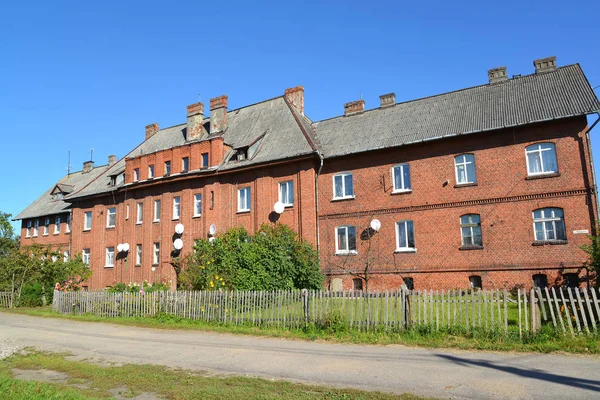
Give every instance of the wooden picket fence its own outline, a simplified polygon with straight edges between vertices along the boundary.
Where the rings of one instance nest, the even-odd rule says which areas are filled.
[[[348,291],[338,292],[309,290],[269,291],[192,291],[132,293],[86,292],[54,292],[53,310],[63,314],[87,314],[112,317],[152,317],[162,313],[188,319],[231,324],[291,328],[299,328],[311,324],[322,327],[340,327],[360,331],[397,331],[419,327],[435,331],[447,329],[496,331],[502,333],[535,333],[543,323],[552,324],[557,331],[568,334],[597,334],[600,294],[597,290],[553,289],[519,290],[512,295],[505,290],[431,290],[411,291],[404,288],[398,290],[377,292]]]
[[[10,292],[0,292],[0,308],[12,308],[12,293]]]

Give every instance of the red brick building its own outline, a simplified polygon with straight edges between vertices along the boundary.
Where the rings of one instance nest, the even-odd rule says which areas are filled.
[[[318,248],[329,288],[360,288],[368,281],[369,288],[397,288],[404,282],[415,288],[501,287],[576,284],[587,279],[586,255],[579,247],[589,241],[586,235],[595,233],[597,202],[586,115],[599,112],[600,104],[578,64],[557,68],[553,57],[533,62],[537,70],[531,75],[508,78],[504,67],[488,71],[489,84],[397,104],[393,94],[381,96],[381,107],[365,111],[363,100],[346,104],[344,116],[313,123],[304,114],[303,88],[288,89],[283,96],[228,112],[226,95],[211,100],[209,118],[204,118],[201,102],[188,107],[186,124],[160,130],[157,124],[146,126],[146,138],[136,149],[64,198],[72,204],[72,231],[69,244],[72,254],[83,252],[94,272],[88,287],[101,288],[115,281],[174,279],[172,264],[174,239],[183,240],[182,255],[190,251],[194,239],[209,237],[212,224],[218,233],[238,225],[254,231],[263,223],[284,222]],[[16,217],[23,220],[22,244],[27,244],[26,226],[40,216],[24,213]],[[283,214],[274,213],[272,206],[278,201],[286,205]],[[176,233],[176,225],[182,224],[183,234]]]

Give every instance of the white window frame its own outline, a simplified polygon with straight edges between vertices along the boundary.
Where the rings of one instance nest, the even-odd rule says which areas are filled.
[[[44,226],[44,231],[43,236],[47,236],[49,233],[50,218],[46,216]]]
[[[153,205],[153,222],[158,222],[160,221],[161,207],[161,200],[159,199],[155,199]]]
[[[248,185],[247,187],[239,188],[238,191],[238,212],[247,212],[251,211],[251,189]]]
[[[535,241],[542,241],[546,242],[567,240],[567,233],[565,221],[564,216],[564,209],[557,207],[546,207],[537,209],[532,212],[533,223],[534,237]],[[540,239],[537,236],[536,223],[542,223],[544,237]],[[548,232],[551,230],[547,230],[546,225],[549,221],[551,223],[555,238],[553,239],[548,239]],[[562,223],[562,227],[564,236],[564,238],[559,238],[557,226],[557,221]],[[542,217],[535,219],[535,211],[542,211]],[[555,210],[560,210],[563,215],[560,217],[555,217]],[[549,211],[550,215],[546,215]]]
[[[33,225],[32,221],[30,220],[27,221],[26,230],[26,238],[29,238],[31,235],[31,229]]]
[[[293,206],[294,204],[294,184],[293,180],[287,180],[289,181],[280,182],[278,186],[279,186],[279,200],[284,206],[289,207]],[[283,198],[283,192],[285,186],[286,190],[287,198]]]
[[[332,179],[333,187],[333,200],[351,199],[355,198],[354,190],[353,173],[351,172],[344,172],[333,175]],[[341,177],[342,187],[342,196],[336,196],[336,186],[335,181],[337,177]],[[346,192],[346,176],[350,176],[352,184],[352,193],[348,194]]]
[[[148,167],[148,179],[154,178],[154,164],[150,164]]]
[[[82,250],[82,262],[87,265],[89,266],[90,264],[90,256],[91,252],[89,248],[85,248],[83,249]]]
[[[60,216],[56,216],[55,219],[55,226],[54,233],[55,235],[60,234],[61,217]]]
[[[481,218],[480,214],[469,213],[471,214],[464,214],[459,217],[461,237],[461,242],[462,246],[467,246],[483,247],[483,244],[481,228]],[[465,237],[463,233],[463,228],[469,228],[471,236],[470,236],[473,243],[469,244],[465,244]],[[470,217],[472,216],[476,216],[480,219],[478,223],[463,223],[462,220],[463,217]],[[479,236],[481,239],[481,243],[475,243],[475,239],[476,235],[475,236],[474,228],[479,228]]]
[[[558,165],[557,155],[556,150],[556,145],[551,142],[545,142],[541,143],[537,143],[526,147],[525,149],[526,161],[528,176],[534,176],[554,174],[559,172]],[[534,153],[538,153],[540,161],[541,172],[531,172],[531,166],[529,160],[529,155]],[[548,154],[549,151],[554,158],[554,162],[556,166],[556,170],[546,171],[544,169],[544,154]],[[549,145],[552,147],[548,149],[542,149],[542,145]]]
[[[71,231],[71,216],[69,216],[71,215],[67,216],[66,227],[66,233],[70,233]]]
[[[169,160],[164,162],[164,176],[167,176],[171,174],[171,161]]]
[[[209,153],[207,152],[201,154],[202,166],[203,168],[207,168],[209,165]]]
[[[402,164],[398,164],[392,167],[391,172],[392,173],[393,189],[392,193],[402,193],[411,192],[412,190],[410,179],[410,167],[408,163],[404,163]],[[408,171],[409,179],[408,185],[406,184],[404,176],[404,171],[406,168]],[[397,182],[396,177],[395,170],[400,168],[400,182]]]
[[[194,197],[194,212],[193,216],[196,217],[200,217],[202,214],[202,194],[195,194]]]
[[[477,178],[475,156],[473,153],[465,153],[459,155],[454,158],[455,170],[455,177],[457,185],[461,185],[472,184],[477,183]],[[459,166],[463,166],[465,171],[466,181],[463,182],[459,181]],[[470,164],[473,164],[475,173],[475,177],[470,177],[468,173],[468,168],[466,167]],[[472,157],[472,161],[467,160],[467,156]]]
[[[403,220],[395,222],[396,244],[396,252],[417,252],[416,243],[414,221],[412,220]],[[406,239],[406,243],[400,243],[400,236],[399,234],[402,223],[404,226],[404,234]],[[412,247],[408,244],[409,238],[409,230],[408,228],[410,224],[412,227],[412,234],[414,242]]]
[[[189,157],[182,157],[182,172],[186,172],[189,171]]]
[[[135,182],[139,181],[140,177],[139,168],[134,168],[133,173],[133,181]]]
[[[173,212],[172,219],[175,220],[179,220],[181,215],[181,200],[180,196],[176,196],[174,197],[173,198]]]
[[[39,232],[39,219],[36,219],[34,223],[34,225],[32,237],[37,237]]]
[[[84,213],[84,231],[88,231],[91,230],[92,226],[92,211],[87,211],[85,212]]]
[[[63,252],[63,262],[68,262],[70,258],[70,251],[67,250]]]
[[[114,267],[115,259],[115,250],[114,246],[108,246],[110,247],[106,247],[106,252],[105,267]]]
[[[136,203],[136,225],[139,225],[143,223],[143,202],[140,202]]]
[[[142,263],[143,253],[143,249],[142,244],[137,244],[136,247],[136,261],[135,265],[139,267]]]
[[[335,228],[335,244],[336,254],[356,254],[358,253],[356,248],[357,244],[356,227],[352,225],[343,225]],[[354,229],[354,234],[355,238],[354,249],[350,249],[349,232],[350,229]],[[344,239],[344,243],[339,243],[339,231],[341,230],[345,231]],[[343,244],[345,248],[344,249],[340,248],[340,244]]]
[[[116,225],[116,215],[117,211],[116,207],[109,207],[111,208],[107,208],[107,214],[106,227],[109,228],[114,228]],[[114,220],[112,225],[110,224],[110,220],[111,216],[114,216]]]
[[[159,242],[155,242],[153,248],[153,265],[159,265],[160,261],[160,244]]]

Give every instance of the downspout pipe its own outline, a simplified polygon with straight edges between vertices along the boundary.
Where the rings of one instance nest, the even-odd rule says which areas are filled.
[[[595,198],[596,212],[596,225],[600,220],[600,205],[598,197],[598,190],[594,165],[593,155],[591,145],[590,133],[593,128],[597,125],[600,120],[600,114],[596,113],[597,118],[593,124],[586,130],[585,134],[586,136],[587,148],[589,156],[592,179],[593,188],[592,190]]]

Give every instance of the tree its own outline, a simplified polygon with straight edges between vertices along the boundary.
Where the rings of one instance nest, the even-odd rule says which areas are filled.
[[[15,237],[13,228],[10,222],[11,214],[2,212],[0,210],[0,257],[4,257],[14,248],[18,247],[18,242]]]
[[[595,282],[595,287],[600,287],[600,282],[598,278],[600,273],[600,236],[589,236],[591,243],[581,246],[582,250],[587,253],[588,259],[585,264],[589,269],[592,273],[591,279]]]

